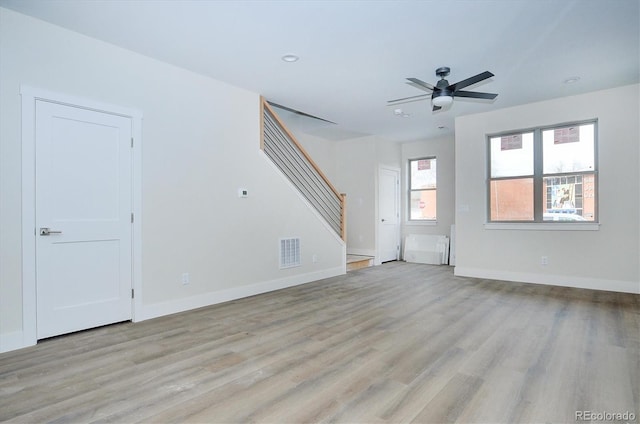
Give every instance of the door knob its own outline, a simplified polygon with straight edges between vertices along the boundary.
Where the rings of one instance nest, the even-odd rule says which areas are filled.
[[[51,234],[61,234],[62,232],[63,231],[53,230],[49,229],[51,228],[45,227],[41,227],[40,230],[40,235],[43,236],[47,236]]]

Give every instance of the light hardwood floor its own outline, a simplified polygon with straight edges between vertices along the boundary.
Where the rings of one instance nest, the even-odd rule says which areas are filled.
[[[476,422],[507,423],[530,422],[576,422],[576,410],[597,413],[634,413],[636,423],[640,414],[640,296],[636,295],[454,277],[451,268],[397,262],[351,272],[347,275],[137,324],[125,323],[46,340],[33,347],[0,355],[0,422],[265,422],[292,423],[313,422],[406,423]]]

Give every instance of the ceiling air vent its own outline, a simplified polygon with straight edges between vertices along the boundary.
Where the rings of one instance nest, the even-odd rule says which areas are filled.
[[[300,238],[284,238],[280,240],[280,269],[289,268],[293,267],[300,266]]]

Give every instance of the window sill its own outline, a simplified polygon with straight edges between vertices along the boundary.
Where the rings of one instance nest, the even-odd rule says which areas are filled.
[[[600,224],[598,223],[485,223],[483,228],[490,230],[522,230],[545,231],[598,231]]]
[[[418,221],[416,220],[408,220],[410,221],[405,221],[405,225],[408,226],[436,226],[438,221],[432,220]]]

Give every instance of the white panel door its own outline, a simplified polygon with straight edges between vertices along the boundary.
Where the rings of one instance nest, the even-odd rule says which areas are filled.
[[[131,221],[132,199],[132,151],[131,147],[132,125],[131,118],[38,100],[36,104],[36,182],[36,263],[37,335],[38,339],[132,319],[132,234]]]
[[[400,230],[399,213],[399,171],[391,169],[381,168],[379,172],[378,201],[379,218],[378,235],[379,239],[378,244],[378,254],[381,262],[385,262],[399,259],[399,234]]]

